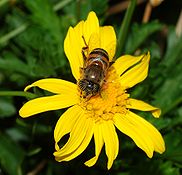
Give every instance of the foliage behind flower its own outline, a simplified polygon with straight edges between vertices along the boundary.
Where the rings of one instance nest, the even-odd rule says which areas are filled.
[[[149,53],[137,57],[126,55],[119,57],[110,67],[105,78],[105,82],[102,87],[99,94],[94,96],[89,99],[85,99],[81,97],[81,93],[77,85],[70,82],[59,79],[44,79],[37,81],[26,87],[25,91],[32,87],[36,86],[40,88],[56,94],[52,96],[36,98],[26,103],[20,110],[20,116],[27,117],[42,112],[70,107],[60,118],[57,123],[54,131],[55,145],[56,152],[54,154],[57,161],[68,161],[78,156],[85,150],[94,135],[95,147],[95,156],[91,159],[84,163],[88,166],[93,166],[96,162],[100,154],[103,145],[105,145],[105,149],[108,160],[107,168],[110,169],[118,154],[119,148],[119,143],[117,134],[114,127],[116,127],[122,132],[132,138],[136,145],[144,151],[150,159],[155,151],[161,153],[163,153],[165,149],[163,138],[156,128],[142,118],[132,112],[131,109],[134,109],[144,111],[150,111],[154,117],[158,118],[161,113],[159,109],[148,104],[142,101],[130,98],[126,90],[134,86],[142,81],[147,77],[150,55]],[[70,64],[73,75],[77,81],[81,78],[80,69],[83,65],[83,61],[82,48],[85,47],[83,37],[85,38],[85,42],[88,43],[88,48],[87,57],[94,48],[103,48],[108,54],[111,62],[115,54],[116,42],[116,37],[113,27],[109,26],[100,27],[96,14],[94,12],[90,12],[86,21],[79,22],[74,28],[70,27],[67,34],[64,44],[64,48]],[[63,147],[59,147],[58,143],[64,135],[68,134],[69,132],[70,136],[67,142]]]

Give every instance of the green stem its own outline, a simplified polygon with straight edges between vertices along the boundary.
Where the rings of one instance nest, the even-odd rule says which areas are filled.
[[[179,98],[173,102],[170,106],[171,107],[169,107],[165,110],[162,111],[162,116],[163,116],[167,113],[169,112],[181,103],[182,103],[182,97]]]
[[[61,9],[72,1],[73,0],[63,0],[61,1],[55,5],[54,4],[53,10],[56,11],[60,10]]]
[[[3,6],[4,4],[9,2],[9,0],[1,0],[0,2],[0,6]]]
[[[6,43],[7,41],[21,33],[29,26],[26,24],[22,24],[22,25],[12,31],[8,33],[2,37],[0,39],[0,44]]]
[[[128,7],[126,12],[122,23],[120,29],[118,37],[118,46],[117,57],[120,56],[123,52],[124,47],[124,43],[125,43],[128,32],[129,27],[131,20],[136,4],[136,0],[131,0]]]
[[[29,92],[17,91],[0,91],[0,96],[21,96],[29,98],[31,98],[31,99],[36,97],[38,96],[34,94]]]

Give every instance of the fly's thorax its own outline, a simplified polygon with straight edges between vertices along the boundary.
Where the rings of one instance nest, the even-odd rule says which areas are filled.
[[[84,66],[83,77],[88,80],[92,81],[92,82],[100,84],[101,87],[103,82],[105,76],[106,76],[109,66],[109,58],[108,54],[105,50],[100,48],[96,48],[89,54],[87,59],[85,61]]]
[[[86,67],[93,64],[95,65],[99,65],[101,68],[102,66],[102,68],[104,72],[107,71],[108,67],[109,69],[109,57],[106,51],[100,48],[97,48],[93,50],[89,55],[86,61],[85,62],[85,67]]]

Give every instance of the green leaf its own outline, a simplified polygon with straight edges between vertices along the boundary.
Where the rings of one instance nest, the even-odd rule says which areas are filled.
[[[163,155],[164,158],[175,162],[181,164],[182,164],[182,142],[181,138],[182,134],[182,130],[177,130],[179,131],[173,131],[167,134],[164,139],[165,139],[166,146],[166,150],[164,154]]]
[[[47,0],[43,0],[45,1],[39,0],[33,1],[25,0],[26,5],[28,9],[32,12],[32,19],[35,23],[39,25],[43,28],[50,32],[51,35],[55,41],[55,42],[59,43],[60,38],[61,34],[60,23],[58,16],[56,14],[53,9],[53,4],[52,4]]]
[[[156,93],[154,95],[155,99],[154,104],[155,104],[162,108],[163,114],[165,114],[173,109],[179,105],[182,101],[182,95],[181,97],[182,92],[182,88],[181,84],[182,80],[181,69],[181,64],[182,62],[179,62],[179,63],[175,65],[175,69],[171,64],[170,71],[164,76],[168,76],[167,77],[157,89]],[[172,57],[171,59],[173,59]]]
[[[8,137],[8,136],[1,133],[0,134],[0,161],[2,168],[8,173],[6,174],[13,175],[22,175],[21,164],[24,158],[25,154],[24,152],[19,145],[18,145]]]
[[[162,24],[161,24],[158,22],[155,21],[145,24],[138,25],[140,24],[134,24],[132,27],[131,33],[129,34],[128,41],[126,43],[125,53],[130,54],[134,53],[140,46],[141,44],[145,42],[148,37],[155,32],[160,30],[162,28]]]
[[[181,53],[182,55],[182,36],[180,37],[177,36],[175,31],[174,28],[171,28],[169,32],[167,43],[167,47],[165,56],[164,57],[164,64],[167,68],[165,72],[166,73],[170,73],[170,71],[174,69],[175,66],[176,68],[176,65],[181,63],[182,58]]]
[[[69,24],[75,25],[75,23],[83,19],[86,19],[87,16],[90,11],[95,11],[97,14],[99,16],[105,13],[108,7],[108,0],[88,0],[86,1],[74,1],[72,2],[63,9],[68,16],[71,21],[71,23]]]
[[[180,173],[179,168],[174,167],[172,162],[168,162],[170,161],[160,164],[160,168],[159,168],[163,175],[180,175]]]
[[[28,135],[27,136],[27,131],[22,129],[22,128],[17,125],[14,125],[14,127],[11,127],[6,129],[6,133],[8,137],[13,138],[13,140],[17,142],[24,141],[30,141],[30,139]],[[29,127],[25,128],[28,129],[28,128]]]
[[[132,167],[131,165],[129,171],[130,171],[132,175],[145,175],[143,174],[152,175],[180,175],[179,169],[178,167],[174,167],[173,162],[169,161],[165,161],[165,162],[161,160],[151,159],[147,161],[141,161],[140,158],[137,163],[136,161]]]
[[[14,55],[12,53],[8,52],[6,53],[4,53],[3,57],[2,55],[3,58],[0,57],[0,70],[3,70],[8,71],[9,75],[12,72],[17,72],[27,75],[27,76],[30,75],[30,70],[27,65]]]
[[[0,118],[3,118],[10,117],[16,113],[16,109],[14,105],[12,104],[12,100],[7,98],[2,98],[1,96],[0,101]]]
[[[28,154],[27,152],[27,156],[32,156],[37,154],[41,152],[39,151],[42,151],[42,148],[41,147],[37,147],[35,148],[31,148],[31,150],[29,150]]]

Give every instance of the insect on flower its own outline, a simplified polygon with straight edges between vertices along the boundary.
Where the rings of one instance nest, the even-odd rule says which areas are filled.
[[[89,49],[84,37],[82,35],[83,40],[85,44],[85,47],[82,48],[82,53],[84,61],[84,63],[83,68],[80,68],[80,73],[82,76],[80,80],[78,81],[78,85],[81,91],[83,98],[89,98],[98,94],[99,94],[100,91],[104,82],[105,82],[105,79],[108,69],[110,66],[112,62],[110,64],[109,60],[109,56],[106,50],[105,50],[101,48],[96,48],[91,51],[87,57],[85,53],[88,52],[88,48]]]

